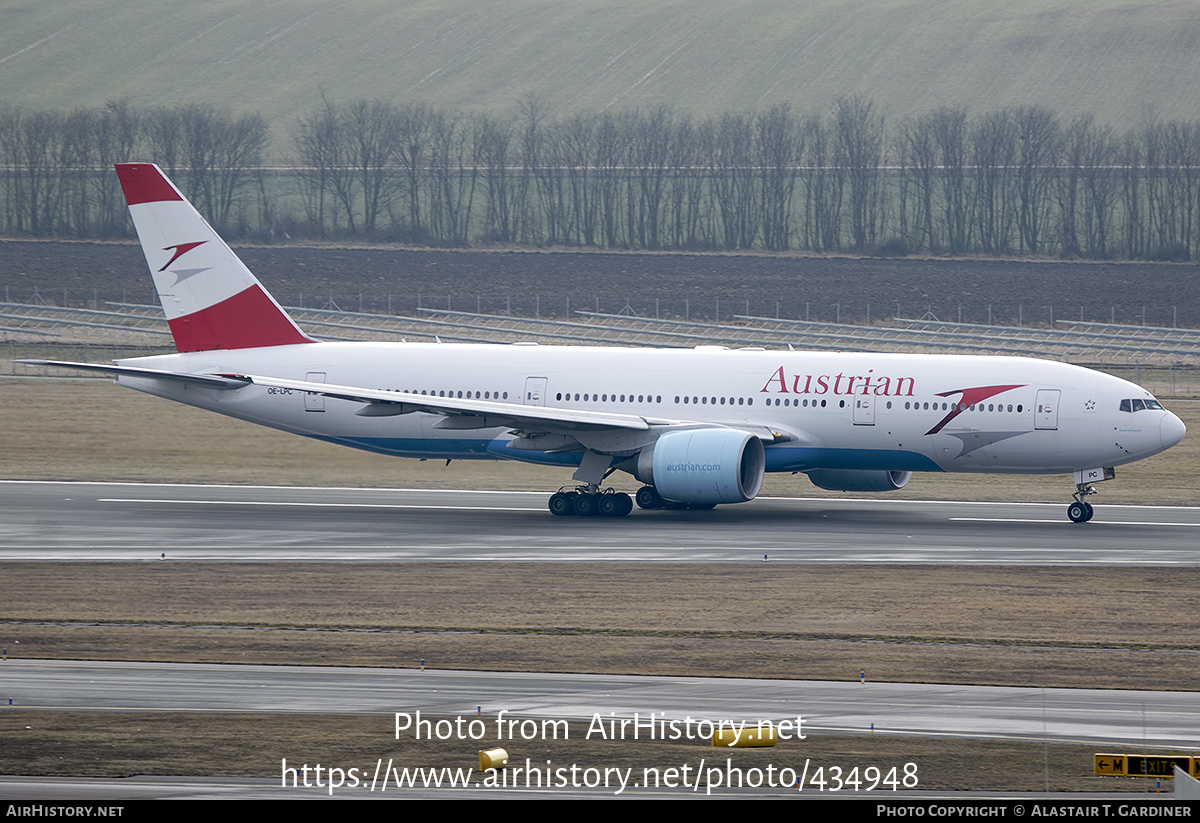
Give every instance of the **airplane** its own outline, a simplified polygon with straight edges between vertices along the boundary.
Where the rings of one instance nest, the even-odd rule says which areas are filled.
[[[1114,467],[1156,455],[1183,440],[1186,426],[1144,389],[1128,381],[1081,367],[1034,358],[739,349],[711,346],[677,349],[446,343],[317,342],[300,328],[156,165],[124,162],[116,170],[178,353],[118,360],[113,364],[25,361],[112,374],[122,386],[262,425],[364,450],[413,458],[500,459],[574,468],[575,485],[548,498],[554,516],[626,516],[636,503],[643,509],[703,509],[755,499],[767,472],[804,473],[819,488],[853,492],[881,492],[903,488],[915,472],[1073,474],[1075,490],[1067,515],[1076,524],[1092,519],[1094,486],[1115,476]],[[635,497],[601,487],[618,470],[643,483]]]

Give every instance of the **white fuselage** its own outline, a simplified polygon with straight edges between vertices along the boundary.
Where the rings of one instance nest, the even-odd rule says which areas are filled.
[[[1141,388],[1121,379],[1079,367],[1028,358],[735,350],[707,347],[688,350],[469,344],[317,343],[170,355],[121,361],[122,365],[196,374],[248,374],[336,385],[638,416],[661,423],[703,423],[777,433],[766,445],[766,471],[854,470],[1058,473],[1126,463],[1158,453],[1181,439],[1184,425]],[[510,428],[443,427],[441,415],[421,412],[364,417],[364,403],[254,384],[229,392],[121,375],[123,385],[263,425],[360,448],[407,457],[467,459],[504,457],[543,463],[578,464],[579,449],[514,450],[505,446],[515,437]],[[627,456],[638,444],[615,435],[611,448],[589,442],[588,448]],[[1122,400],[1150,401],[1152,407],[1122,412]]]

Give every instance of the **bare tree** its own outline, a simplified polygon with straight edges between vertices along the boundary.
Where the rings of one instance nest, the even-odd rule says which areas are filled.
[[[669,153],[668,212],[667,223],[670,237],[669,244],[677,248],[694,248],[707,243],[704,227],[704,198],[705,180],[700,170],[702,166],[701,155],[705,131],[704,126],[696,127],[689,116],[679,115],[676,119]]]
[[[805,246],[819,250],[840,248],[845,168],[834,161],[830,130],[825,127],[818,116],[813,116],[806,121],[804,129],[806,151],[801,171],[801,178],[805,186]]]
[[[513,203],[514,189],[510,172],[510,152],[513,135],[512,121],[489,115],[482,115],[480,126],[480,138],[486,185],[486,206],[483,231],[484,238],[488,240],[509,243],[513,241]]]
[[[18,165],[14,171],[18,207],[16,211],[16,231],[36,235],[48,235],[56,229],[59,216],[58,210],[62,193],[62,171],[65,163],[64,116],[58,111],[40,111],[22,117],[16,129],[15,157]]]
[[[407,204],[407,234],[414,239],[426,239],[428,234],[423,208],[423,199],[425,172],[433,111],[429,106],[422,104],[411,104],[400,107],[398,114],[398,125],[399,133],[398,154],[405,181],[404,191]]]
[[[333,176],[339,173],[336,164],[341,157],[336,142],[341,139],[338,120],[334,106],[323,96],[321,105],[297,120],[293,127],[292,134],[299,161],[298,173],[299,189],[309,224],[325,237],[327,233],[327,219],[331,221],[335,233],[339,222],[339,211],[334,190]]]
[[[482,145],[478,135],[479,120],[475,119],[435,113],[431,120],[430,161],[431,182],[430,205],[430,232],[436,239],[456,245],[468,245],[470,238],[471,215],[482,153]]]
[[[939,239],[934,230],[935,199],[936,179],[939,168],[939,162],[935,120],[932,115],[926,115],[901,125],[898,139],[900,164],[902,170],[901,183],[906,196],[905,207],[908,202],[908,192],[912,191],[912,230],[907,236],[913,248],[938,251],[940,247]]]
[[[630,199],[631,217],[631,231],[635,229],[638,244],[647,248],[659,248],[661,243],[660,232],[663,200],[667,177],[668,159],[671,155],[671,141],[674,136],[673,122],[674,114],[666,105],[654,108],[638,117],[637,126],[630,141],[632,150],[631,159],[636,175],[636,186],[631,185]]]
[[[599,199],[594,174],[597,165],[595,131],[597,120],[596,116],[575,113],[558,125],[558,151],[566,171],[569,196],[569,217],[565,230],[567,241],[590,246],[595,245],[597,237],[597,220]]]
[[[1110,239],[1117,188],[1117,167],[1116,142],[1109,126],[1099,127],[1089,118],[1080,123],[1082,150],[1081,160],[1082,208],[1080,217],[1083,227],[1086,254],[1091,257],[1106,258],[1110,255]]]
[[[19,216],[23,207],[19,200],[19,177],[17,172],[19,161],[20,132],[23,114],[20,108],[7,103],[0,103],[0,166],[5,170],[0,177],[0,192],[3,196],[0,202],[3,229],[7,232],[18,231]]]
[[[726,249],[752,248],[762,223],[759,210],[763,202],[757,192],[758,175],[755,164],[755,140],[754,117],[742,114],[725,114],[717,124],[712,171],[712,187],[715,203],[715,211],[721,227],[721,245]]]
[[[956,255],[967,251],[970,245],[972,196],[968,189],[967,175],[968,119],[966,109],[959,107],[941,107],[932,113],[931,118],[941,166],[941,181],[942,203],[947,250]]]
[[[1019,205],[1018,223],[1022,247],[1035,254],[1041,250],[1045,225],[1051,206],[1049,194],[1056,175],[1060,141],[1060,132],[1056,115],[1050,109],[1039,106],[1018,107],[1013,114],[1017,129],[1017,146]]]
[[[106,236],[125,233],[129,224],[128,212],[113,165],[137,160],[142,140],[144,115],[140,111],[132,108],[126,100],[108,101],[100,112],[97,125],[94,161],[100,166],[94,180],[94,199],[97,205],[97,233]]]
[[[1145,211],[1142,197],[1145,160],[1142,141],[1136,132],[1130,131],[1123,138],[1120,161],[1122,188],[1122,198],[1124,217],[1124,237],[1125,255],[1132,259],[1143,255],[1147,249],[1148,232],[1143,219]]]
[[[971,132],[972,164],[975,169],[975,187],[977,195],[976,223],[982,248],[986,252],[1006,253],[1011,246],[1013,226],[1016,212],[1013,202],[1011,170],[1016,163],[1016,126],[1010,110],[1003,109],[983,115]]]
[[[856,248],[862,252],[874,243],[881,213],[884,118],[875,112],[873,102],[866,98],[853,97],[840,100],[835,104],[834,117],[835,145],[835,163],[845,169],[848,186],[849,212],[852,238]]]
[[[369,237],[376,232],[380,215],[388,210],[398,182],[394,172],[395,163],[400,151],[401,131],[397,113],[388,102],[360,100],[350,103],[346,111],[346,133],[345,146],[348,163],[352,166],[362,198],[362,229]]]
[[[269,138],[269,128],[264,118],[257,114],[246,114],[236,117],[222,113],[217,122],[213,177],[213,213],[219,226],[231,228],[231,220],[255,179],[255,172],[261,165]],[[245,231],[247,226],[244,214],[239,221],[239,230]]]
[[[548,105],[540,98],[531,94],[522,99],[519,107],[521,163],[522,172],[518,182],[515,213],[517,238],[524,243],[539,244],[544,241],[544,229],[538,218],[537,190],[536,185],[544,163],[545,123],[548,117]]]
[[[796,180],[796,161],[803,151],[801,134],[787,104],[777,104],[758,116],[756,122],[756,153],[760,179],[762,232],[763,243],[766,248],[776,250],[787,249],[790,245],[792,218],[792,204]]]
[[[600,221],[603,243],[610,248],[621,245],[622,222],[621,177],[626,155],[626,136],[616,115],[606,112],[600,115],[596,133],[596,158],[600,204]]]

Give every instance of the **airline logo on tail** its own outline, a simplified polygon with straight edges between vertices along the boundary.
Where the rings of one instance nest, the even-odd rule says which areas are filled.
[[[210,226],[154,164],[134,163],[116,165],[116,171],[179,352],[263,347],[314,342],[305,335]],[[169,269],[186,254],[189,268]],[[171,253],[166,263],[159,266],[163,252]]]
[[[175,252],[163,267],[157,271],[161,272],[165,270],[181,256],[191,250],[203,244],[208,241],[194,241],[196,242],[177,244],[179,245],[165,247],[163,251],[175,250]]]

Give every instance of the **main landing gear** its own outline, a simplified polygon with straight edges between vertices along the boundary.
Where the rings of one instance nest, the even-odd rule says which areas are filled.
[[[686,503],[663,499],[655,487],[647,485],[640,488],[636,494],[636,502],[641,509],[695,510],[710,510],[715,508],[715,504]]]
[[[590,516],[623,517],[631,513],[633,508],[633,500],[628,494],[616,492],[610,488],[600,492],[597,484],[579,486],[569,490],[561,489],[550,498],[548,505],[550,512],[556,516]]]
[[[1073,523],[1082,523],[1090,521],[1094,514],[1094,507],[1084,499],[1085,496],[1095,494],[1096,490],[1092,485],[1085,483],[1077,483],[1077,490],[1074,495],[1075,501],[1068,506],[1067,515]]]

